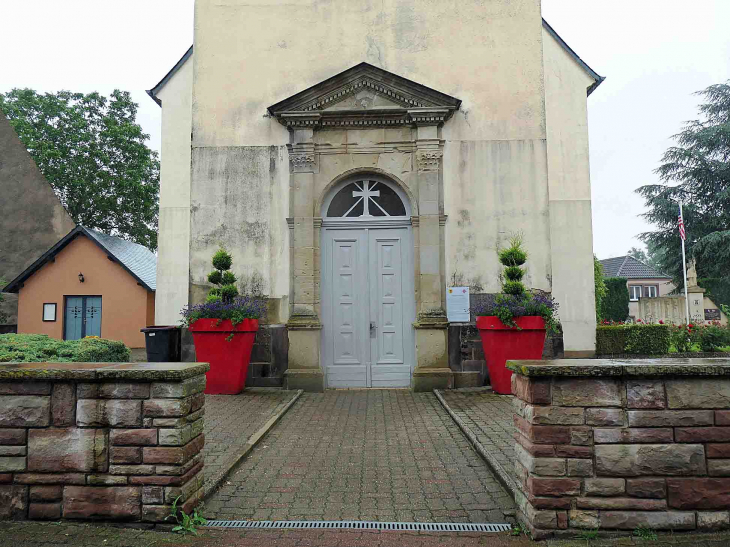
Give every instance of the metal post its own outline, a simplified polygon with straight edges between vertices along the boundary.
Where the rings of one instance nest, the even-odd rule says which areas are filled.
[[[690,322],[689,303],[687,285],[687,273],[685,251],[685,238],[681,238],[682,246],[683,272],[684,288],[685,298],[686,318],[686,322],[689,326]],[[683,220],[682,204],[683,203],[679,202],[680,216],[684,225]],[[684,226],[685,232],[686,235],[686,226]]]

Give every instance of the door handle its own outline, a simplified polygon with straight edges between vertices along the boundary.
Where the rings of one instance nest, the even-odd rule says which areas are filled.
[[[369,329],[370,327],[370,336],[371,338],[375,338],[376,336],[377,327],[375,323],[376,322],[371,321],[370,324]]]

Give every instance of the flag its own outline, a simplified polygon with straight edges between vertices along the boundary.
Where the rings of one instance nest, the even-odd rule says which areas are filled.
[[[678,224],[679,232],[680,236],[683,241],[686,240],[685,225],[684,227],[683,217],[680,205],[678,220]]]

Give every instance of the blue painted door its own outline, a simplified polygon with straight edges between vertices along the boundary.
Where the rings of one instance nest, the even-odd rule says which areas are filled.
[[[64,339],[69,340],[77,340],[87,336],[101,336],[101,323],[102,301],[101,297],[95,296],[70,296],[66,298]]]
[[[84,311],[85,317],[84,316],[85,325],[84,336],[101,336],[101,297],[85,297],[85,307]]]

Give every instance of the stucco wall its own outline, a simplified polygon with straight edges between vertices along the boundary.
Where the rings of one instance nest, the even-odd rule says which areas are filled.
[[[586,93],[588,87],[595,82],[547,31],[543,29],[543,48],[545,72],[545,98],[547,122],[547,148],[550,242],[552,257],[552,294],[560,305],[559,314],[563,329],[566,357],[592,354],[595,349],[595,317],[591,201]]]
[[[54,193],[51,186],[42,175],[5,116],[0,111],[0,207],[0,235],[2,239],[0,246],[0,277],[9,282],[22,272],[60,239],[74,228],[75,224]],[[1,306],[3,311],[9,315],[8,324],[17,323],[17,296],[13,294],[3,294],[5,301]]]
[[[461,99],[462,106],[438,133],[444,149],[440,211],[448,216],[443,231],[442,281],[471,284],[491,293],[499,290],[496,250],[514,232],[523,232],[529,253],[526,281],[529,286],[552,291],[560,302],[567,351],[590,353],[594,347],[594,302],[586,89],[594,81],[542,27],[539,0],[477,2],[406,0],[346,2],[255,0],[196,0],[195,53],[159,94],[163,102],[163,161],[158,278],[158,323],[175,321],[183,304],[203,300],[212,253],[223,244],[234,256],[234,271],[247,286],[253,284],[274,299],[272,321],[286,321],[291,290],[289,230],[285,219],[291,216],[287,130],[267,114],[267,107],[363,61]],[[413,138],[413,130],[315,131],[315,145],[320,158],[314,182],[313,208],[331,181],[351,169],[369,165],[402,180],[407,189],[414,170],[414,154],[404,144]],[[181,123],[165,125],[165,116],[187,116],[186,105],[167,107],[165,97],[186,95],[182,87],[193,85],[190,130]],[[174,182],[187,183],[182,167],[192,163],[189,196]],[[182,169],[174,176],[164,168],[168,160]],[[192,133],[192,156],[183,155],[190,147],[181,137]],[[165,206],[169,188],[176,206]],[[185,226],[186,202],[189,208],[189,223]]]
[[[197,0],[195,8],[195,37],[194,146],[242,146],[284,144],[288,141],[285,129],[265,114],[267,107],[363,61],[464,100],[461,113],[449,124],[446,139],[523,139],[544,138],[544,122],[540,0],[483,1],[365,0],[357,3],[314,0]]]
[[[135,279],[117,263],[112,262],[98,246],[83,236],[79,236],[57,255],[54,262],[49,262],[28,279],[19,294],[18,333],[44,334],[63,340],[65,296],[77,296],[90,295],[102,297],[101,337],[121,341],[133,348],[145,347],[145,341],[140,329],[146,326],[148,317],[154,315],[154,307],[151,311],[148,306],[153,305],[153,300],[148,301],[148,291],[139,285]],[[53,322],[42,322],[43,303],[57,303],[57,320]],[[85,282],[80,284],[78,276],[80,272],[84,274]]]
[[[211,255],[220,243],[230,247],[236,261],[245,261],[244,275],[260,274],[271,297],[288,295],[289,279],[286,256],[273,251],[288,248],[288,160],[284,145],[290,141],[286,130],[266,113],[266,107],[363,61],[462,99],[462,109],[443,127],[440,136],[445,142],[442,211],[450,216],[445,229],[446,276],[456,268],[470,276],[480,276],[487,287],[497,290],[496,244],[509,232],[523,230],[532,253],[528,277],[531,285],[548,290],[550,264],[540,6],[537,0],[510,2],[426,2],[414,0],[388,0],[384,2],[246,1],[197,1],[196,7],[194,71],[191,283],[204,283]],[[353,167],[371,165],[407,182],[414,169],[413,153],[369,149],[411,139],[412,135],[393,135],[404,130],[322,131],[315,139],[318,146],[349,147],[348,153],[321,161],[315,183],[315,201],[330,181]]]
[[[192,86],[193,77],[192,62],[188,61],[175,73],[158,94],[162,104],[161,185],[160,194],[156,307],[155,324],[177,324],[180,319],[180,311],[188,302],[190,230],[190,181]]]

